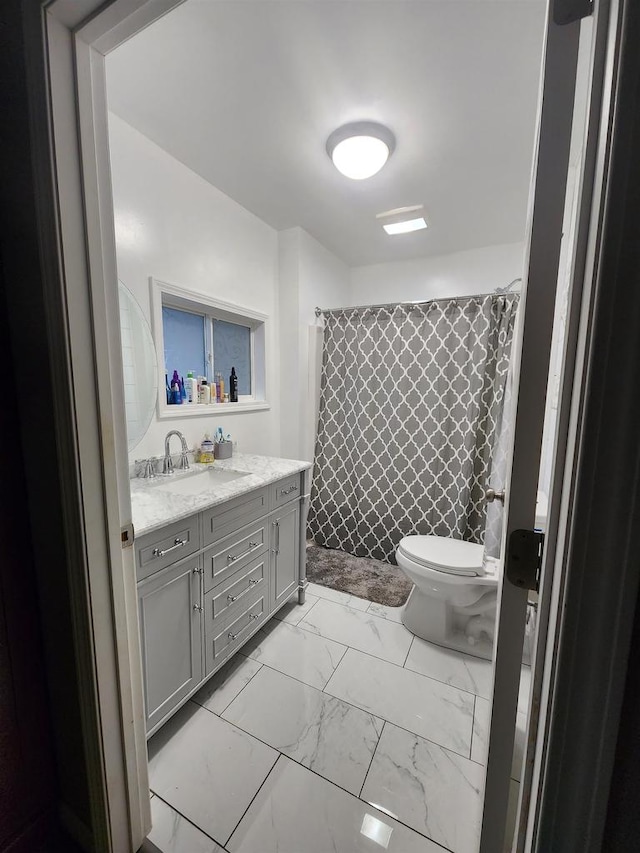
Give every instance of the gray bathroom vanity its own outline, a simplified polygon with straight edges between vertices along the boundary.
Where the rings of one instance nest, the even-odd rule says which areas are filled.
[[[136,533],[135,550],[147,735],[153,734],[179,706],[243,646],[262,625],[297,592],[302,603],[306,586],[305,529],[310,481],[309,463],[243,454],[211,466],[196,465],[190,470],[151,480],[132,480],[132,508]]]

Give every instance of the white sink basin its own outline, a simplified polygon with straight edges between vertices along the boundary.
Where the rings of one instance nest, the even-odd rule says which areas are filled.
[[[172,475],[155,486],[158,490],[181,495],[197,495],[221,485],[249,476],[248,473],[224,469],[212,468],[205,471],[197,471],[190,473]]]

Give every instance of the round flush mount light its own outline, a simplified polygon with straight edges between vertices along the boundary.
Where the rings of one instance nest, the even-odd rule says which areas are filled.
[[[367,179],[380,171],[395,148],[395,138],[392,132],[384,126],[373,122],[355,122],[344,125],[333,132],[327,140],[326,149],[336,168],[345,176],[355,180]]]

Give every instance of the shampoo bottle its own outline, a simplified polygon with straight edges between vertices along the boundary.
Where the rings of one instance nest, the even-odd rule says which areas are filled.
[[[229,401],[238,403],[238,379],[235,371],[235,367],[232,367],[229,382]]]
[[[219,380],[219,394],[220,402],[224,402],[225,395],[224,388],[224,381],[221,374],[220,373],[218,374]]]
[[[208,384],[206,379],[203,379],[201,385],[200,398],[200,402],[207,405],[210,401],[210,388]]]

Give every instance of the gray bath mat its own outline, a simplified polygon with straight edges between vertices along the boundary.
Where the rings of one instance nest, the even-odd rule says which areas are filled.
[[[354,556],[341,551],[312,545],[307,548],[307,577],[309,581],[381,604],[393,607],[401,606],[405,603],[413,585],[398,567],[374,559]]]

